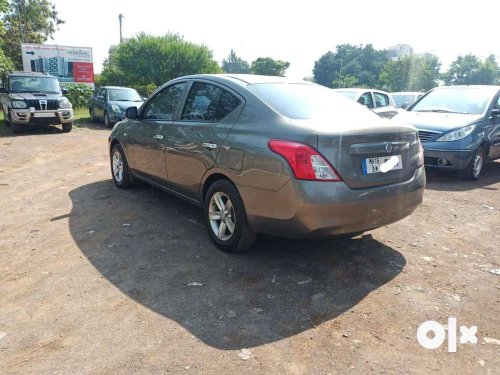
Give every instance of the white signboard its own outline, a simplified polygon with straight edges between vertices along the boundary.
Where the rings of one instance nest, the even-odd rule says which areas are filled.
[[[22,44],[21,48],[23,64],[23,70],[29,72],[40,72],[50,74],[57,77],[60,82],[69,82],[93,84],[94,82],[92,49],[88,47],[82,47],[30,44]]]

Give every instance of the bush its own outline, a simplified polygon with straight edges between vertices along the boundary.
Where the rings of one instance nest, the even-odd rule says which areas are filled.
[[[83,84],[67,84],[66,89],[68,90],[68,94],[66,96],[73,106],[73,108],[84,108],[88,107],[91,98],[93,94],[93,92],[90,86]]]

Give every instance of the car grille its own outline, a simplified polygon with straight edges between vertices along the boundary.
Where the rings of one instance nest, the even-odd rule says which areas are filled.
[[[44,104],[43,109],[41,105],[40,104],[40,100],[36,99],[37,100],[26,100],[27,106],[28,108],[33,107],[37,110],[57,110],[58,108],[58,100],[46,100],[47,104],[47,105],[46,109]]]
[[[424,142],[428,141],[432,139],[436,136],[440,134],[440,132],[427,131],[423,130],[419,130],[419,137],[422,142]]]

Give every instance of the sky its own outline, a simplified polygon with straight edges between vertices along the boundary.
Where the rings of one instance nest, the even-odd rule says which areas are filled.
[[[182,0],[178,1],[128,0],[113,1],[107,0],[52,0],[61,18],[66,21],[46,44],[93,47],[94,71],[99,73],[110,46],[119,43],[119,29],[118,14],[124,14],[123,37],[132,37],[140,32],[156,35],[163,35],[168,32],[179,33],[188,41],[205,45],[213,51],[214,58],[220,63],[234,49],[237,55],[250,63],[258,57],[269,57],[290,62],[287,76],[300,79],[312,75],[313,64],[326,52],[335,50],[336,45],[346,43],[358,45],[373,44],[375,48],[381,49],[398,44],[410,44],[416,53],[430,52],[438,56],[446,68],[457,56],[472,53],[482,58],[494,53],[500,63],[500,22],[500,0],[465,0],[461,1],[433,0],[404,1],[390,0],[325,1],[313,0],[302,1],[262,0],[243,1],[237,0]]]

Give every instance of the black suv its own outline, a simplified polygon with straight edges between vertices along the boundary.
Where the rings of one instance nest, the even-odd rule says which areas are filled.
[[[67,94],[67,90],[61,90],[60,84],[56,77],[47,74],[26,72],[14,72],[7,73],[3,80],[4,87],[0,88],[1,103],[2,109],[7,126],[11,126],[12,131],[16,133],[30,125],[52,125],[61,124],[64,132],[71,132],[73,121],[73,113],[72,106],[68,99],[62,95]]]

